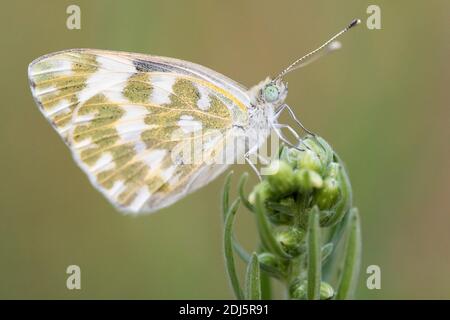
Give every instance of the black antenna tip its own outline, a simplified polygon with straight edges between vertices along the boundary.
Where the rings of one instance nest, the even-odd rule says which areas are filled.
[[[361,23],[361,20],[359,19],[356,19],[352,20],[352,21],[347,28],[348,29],[349,29]]]

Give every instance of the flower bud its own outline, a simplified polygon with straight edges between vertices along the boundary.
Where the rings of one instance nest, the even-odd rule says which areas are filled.
[[[321,161],[323,169],[324,168],[325,169],[331,161],[333,157],[333,151],[326,141],[322,139],[319,137],[313,138],[311,137],[304,140],[303,143],[304,148],[311,150],[312,152],[316,154]]]
[[[320,289],[320,299],[323,300],[328,300],[334,297],[334,290],[332,286],[325,282],[321,282]]]
[[[298,150],[294,148],[283,147],[281,151],[279,156],[280,160],[284,161],[289,164],[292,168],[295,168],[297,165],[298,160],[301,155],[301,152]]]
[[[291,225],[292,224],[294,219],[293,218],[292,216],[285,214],[282,213],[278,211],[274,211],[268,210],[268,218],[270,222],[277,226],[287,225]]]
[[[279,200],[278,202],[280,205],[284,207],[292,213],[297,204],[294,198],[290,196]]]
[[[322,171],[322,162],[316,153],[308,149],[304,150],[306,151],[301,152],[301,155],[298,160],[297,167],[301,169],[308,169],[313,171],[320,172]]]
[[[286,264],[281,261],[278,257],[271,253],[265,252],[261,252],[263,253],[258,254],[258,260],[263,270],[273,276],[278,278],[282,278],[285,277],[286,273],[287,273]]]
[[[276,202],[270,202],[272,201],[267,202],[267,207],[268,217],[271,222],[276,225],[289,225],[293,224],[294,217],[293,212],[296,212],[297,203],[293,197],[287,197],[280,200]]]
[[[318,192],[315,199],[317,204],[321,210],[330,209],[334,205],[335,205],[338,199],[340,192],[340,186],[337,180],[333,178],[329,177],[324,180],[323,186]]]
[[[339,164],[335,162],[331,162],[329,166],[327,172],[327,177],[331,177],[337,179],[338,175],[339,177],[339,172],[341,168]]]
[[[304,237],[304,233],[296,228],[292,228],[279,232],[276,236],[276,238],[279,243],[281,247],[285,252],[291,256],[296,256],[300,254],[302,246],[302,241]]]
[[[302,169],[304,168],[297,170],[295,173],[297,185],[300,190],[305,191],[310,191],[314,188],[318,188],[322,187],[323,183],[322,177],[316,172],[308,169]]]
[[[307,281],[305,280],[300,280],[296,279],[298,280],[294,280],[289,289],[290,293],[290,296],[294,299],[306,299],[307,293]]]
[[[295,280],[291,286],[290,287],[290,294],[293,299],[306,299],[307,297],[307,287],[308,283],[307,280]],[[334,290],[331,285],[325,282],[321,282],[320,287],[320,300],[328,300],[333,298],[334,294]]]
[[[269,182],[271,190],[272,190],[274,195],[280,197],[292,193],[295,189],[296,186],[295,181],[295,177],[292,169],[287,163],[283,161],[276,160],[271,163],[268,169],[267,181]]]
[[[335,211],[333,210],[320,210],[319,216],[320,226],[326,226],[331,217],[335,214]]]
[[[255,187],[248,197],[249,202],[253,205],[255,205],[256,201],[256,194],[258,193],[261,198],[261,200],[265,201],[266,199],[270,198],[272,194],[271,192],[271,188],[267,180],[263,180],[262,182],[255,186]]]

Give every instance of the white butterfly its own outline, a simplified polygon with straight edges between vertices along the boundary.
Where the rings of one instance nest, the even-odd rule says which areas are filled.
[[[78,165],[85,171],[93,185],[100,191],[120,210],[132,213],[152,212],[169,205],[211,181],[226,169],[230,162],[217,161],[230,153],[234,161],[242,155],[246,158],[257,150],[274,128],[282,140],[287,142],[279,129],[291,127],[276,122],[279,115],[283,110],[288,110],[295,120],[300,124],[291,110],[284,102],[287,95],[287,86],[281,78],[287,73],[317,58],[316,51],[326,52],[337,48],[336,38],[359,22],[355,19],[350,25],[317,49],[296,61],[274,79],[268,78],[249,90],[230,79],[212,70],[196,64],[176,59],[131,53],[86,49],[72,49],[49,54],[37,59],[30,64],[28,71],[32,93],[41,111],[69,146]],[[173,156],[179,150],[189,146],[201,141],[201,161],[187,161],[182,157]],[[230,146],[226,141],[244,138],[239,146]]]

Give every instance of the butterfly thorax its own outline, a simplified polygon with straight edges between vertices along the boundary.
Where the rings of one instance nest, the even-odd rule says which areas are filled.
[[[275,111],[283,104],[287,94],[287,86],[280,80],[274,80],[267,78],[253,87],[248,92],[250,102],[248,124],[244,129],[244,134],[247,140],[246,147],[246,151],[256,151],[266,140],[269,135],[274,117]]]

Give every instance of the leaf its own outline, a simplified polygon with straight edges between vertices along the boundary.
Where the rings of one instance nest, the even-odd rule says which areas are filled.
[[[332,161],[334,154],[334,152],[330,145],[322,138],[318,136],[315,138],[322,147],[324,149],[326,157],[325,162],[327,165]]]
[[[358,210],[356,208],[352,208],[350,212],[350,220],[348,226],[348,236],[344,258],[344,265],[336,297],[339,300],[351,299],[353,297],[356,287],[360,268],[361,260],[362,244],[360,222]]]
[[[272,298],[272,285],[270,276],[265,272],[263,270],[260,274],[261,280],[261,299],[264,300],[271,300]],[[262,270],[263,268],[260,264],[261,268]]]
[[[263,202],[263,201],[258,193],[256,195],[256,204],[255,208],[257,220],[257,225],[260,236],[263,246],[269,250],[273,253],[283,258],[288,259],[292,257],[284,252],[275,238],[268,220]]]
[[[228,213],[229,205],[229,195],[231,182],[231,178],[234,172],[232,171],[230,171],[227,175],[225,179],[225,181],[222,196],[222,207],[223,219],[225,222],[227,211]]]
[[[233,171],[231,171],[226,175],[222,196],[222,208],[223,220],[225,221],[229,207],[229,195],[231,182],[231,178],[233,174]],[[240,257],[243,260],[247,263],[248,263],[250,259],[250,255],[238,242],[235,238],[233,234],[232,237],[233,246],[237,253]]]
[[[293,207],[291,206],[287,206],[276,202],[270,201],[267,202],[267,207],[274,210],[292,217],[294,216],[293,209]]]
[[[254,212],[254,206],[248,201],[248,197],[246,196],[244,191],[244,187],[248,179],[248,174],[246,171],[241,177],[238,184],[238,189],[240,198],[245,207],[252,212]]]
[[[345,235],[347,230],[350,219],[350,209],[341,221],[329,229],[329,233],[327,236],[326,242],[333,243],[333,250],[327,260],[322,263],[322,279],[330,283],[338,283],[340,274],[339,273],[339,269],[342,263],[343,252],[345,248],[345,243],[342,243],[346,237]]]
[[[246,298],[250,300],[261,300],[261,283],[260,270],[258,258],[257,253],[253,251],[250,261],[247,266],[246,276],[245,280],[245,284]]]
[[[240,201],[239,199],[236,199],[228,210],[225,221],[224,240],[224,255],[226,264],[226,268],[230,283],[235,295],[237,299],[241,300],[245,298],[239,283],[238,277],[236,272],[236,268],[233,254],[232,231],[235,215],[239,205]]]
[[[320,300],[321,267],[321,255],[320,251],[321,249],[320,240],[319,211],[317,205],[310,211],[309,218],[308,228],[307,247],[307,253],[308,251],[307,260],[307,273],[308,277],[307,298],[310,300]]]
[[[250,262],[251,256],[240,244],[235,238],[233,234],[232,237],[232,239],[233,247],[235,251],[242,260],[246,263]]]

